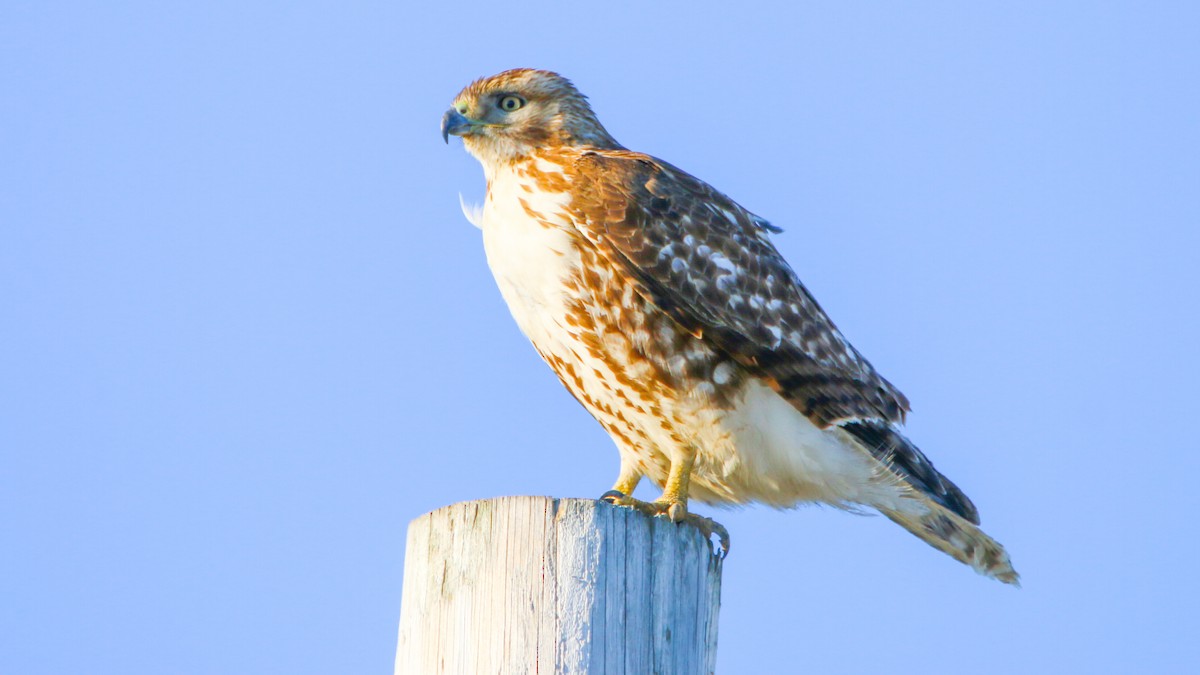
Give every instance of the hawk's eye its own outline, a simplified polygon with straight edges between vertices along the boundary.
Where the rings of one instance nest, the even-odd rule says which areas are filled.
[[[523,99],[514,95],[508,95],[500,99],[499,103],[499,107],[506,112],[512,112],[521,108],[526,103]]]

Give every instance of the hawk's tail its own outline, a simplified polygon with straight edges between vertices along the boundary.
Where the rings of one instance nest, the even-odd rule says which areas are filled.
[[[927,507],[922,514],[912,510],[879,509],[883,514],[929,544],[971,567],[981,574],[1015,586],[1019,586],[1019,576],[1013,567],[1004,548],[975,525],[944,507],[922,496],[913,495]]]

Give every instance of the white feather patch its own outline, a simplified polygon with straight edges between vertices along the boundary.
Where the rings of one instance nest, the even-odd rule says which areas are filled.
[[[719,252],[716,252],[711,255],[709,259],[713,265],[722,270],[736,274],[738,270],[735,264],[723,254]]]
[[[477,228],[482,229],[482,224],[483,206],[475,204],[468,204],[460,192],[459,197],[460,207],[464,216],[471,224]]]

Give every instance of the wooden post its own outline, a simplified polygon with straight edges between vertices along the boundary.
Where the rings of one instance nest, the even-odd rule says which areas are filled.
[[[508,497],[453,504],[413,520],[408,530],[398,647],[395,666],[396,675],[483,674],[696,675],[714,672],[722,563],[698,529],[593,500],[538,497]]]

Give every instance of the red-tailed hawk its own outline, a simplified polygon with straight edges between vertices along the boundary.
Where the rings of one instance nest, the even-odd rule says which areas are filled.
[[[910,403],[846,341],[769,240],[775,228],[706,183],[659,159],[623,148],[605,130],[584,98],[566,78],[544,70],[516,69],[476,81],[460,92],[442,119],[442,137],[460,136],[486,172],[487,196],[477,223],[482,229],[488,263],[517,324],[566,387],[612,436],[620,454],[620,472],[606,500],[691,522],[729,542],[723,527],[686,512],[689,498],[712,504],[763,503],[780,508],[814,501],[850,508],[871,506],[928,543],[985,574],[1014,585],[1019,578],[1003,548],[979,529],[976,507],[898,430]],[[630,497],[643,475],[663,489],[660,500],[646,504]]]

